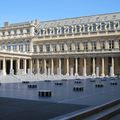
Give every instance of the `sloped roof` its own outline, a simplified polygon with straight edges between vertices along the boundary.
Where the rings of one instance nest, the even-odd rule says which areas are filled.
[[[94,23],[98,22],[111,21],[120,19],[120,12],[115,13],[104,14],[89,16],[85,16],[73,18],[64,19],[54,20],[40,22],[41,29],[42,28],[54,27],[61,26],[74,25],[85,24],[92,23],[96,22]]]

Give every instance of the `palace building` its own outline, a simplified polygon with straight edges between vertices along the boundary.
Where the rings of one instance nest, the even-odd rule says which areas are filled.
[[[25,22],[12,24],[8,22],[5,22],[3,27],[0,27],[0,74],[3,75],[13,74],[17,75],[26,74],[34,74],[55,75],[59,75],[92,76],[107,76],[105,75],[111,76],[120,75],[120,12],[116,13],[88,16],[56,20],[44,21],[34,20],[29,22]]]

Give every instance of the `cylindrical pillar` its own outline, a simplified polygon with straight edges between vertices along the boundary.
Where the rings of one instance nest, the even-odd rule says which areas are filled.
[[[78,58],[75,58],[75,75],[78,75]]]
[[[67,64],[66,68],[67,66],[67,69],[66,75],[69,75],[69,58],[66,59]]]
[[[61,58],[59,58],[59,75],[61,75]]]
[[[51,62],[51,75],[54,75],[54,62],[52,57]]]
[[[26,59],[24,59],[24,74],[26,74]]]
[[[6,75],[6,61],[4,56],[3,61],[3,75]]]
[[[105,76],[104,69],[104,58],[102,58],[102,72],[101,76]]]
[[[95,73],[95,58],[93,58],[93,72],[92,74],[94,77]]]
[[[46,59],[44,59],[44,74],[46,75],[47,74],[46,71]]]
[[[84,64],[83,75],[86,76],[87,75],[86,72],[86,58],[84,58]]]

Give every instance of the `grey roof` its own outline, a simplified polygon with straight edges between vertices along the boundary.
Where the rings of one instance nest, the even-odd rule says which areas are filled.
[[[64,19],[56,20],[44,21],[40,23],[41,28],[55,27],[62,26],[73,25],[86,24],[95,22],[96,24],[96,22],[111,21],[120,19],[120,12],[115,12],[117,13],[102,14],[90,16],[86,16],[73,18]]]

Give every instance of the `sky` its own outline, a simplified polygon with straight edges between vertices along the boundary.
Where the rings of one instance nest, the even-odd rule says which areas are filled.
[[[120,0],[1,0],[0,3],[0,26],[3,26],[4,22],[8,21],[11,23],[15,23],[29,21],[36,19],[38,19],[41,21],[52,20],[56,19],[60,19],[76,17],[92,15],[109,13],[118,12],[120,12]]]

